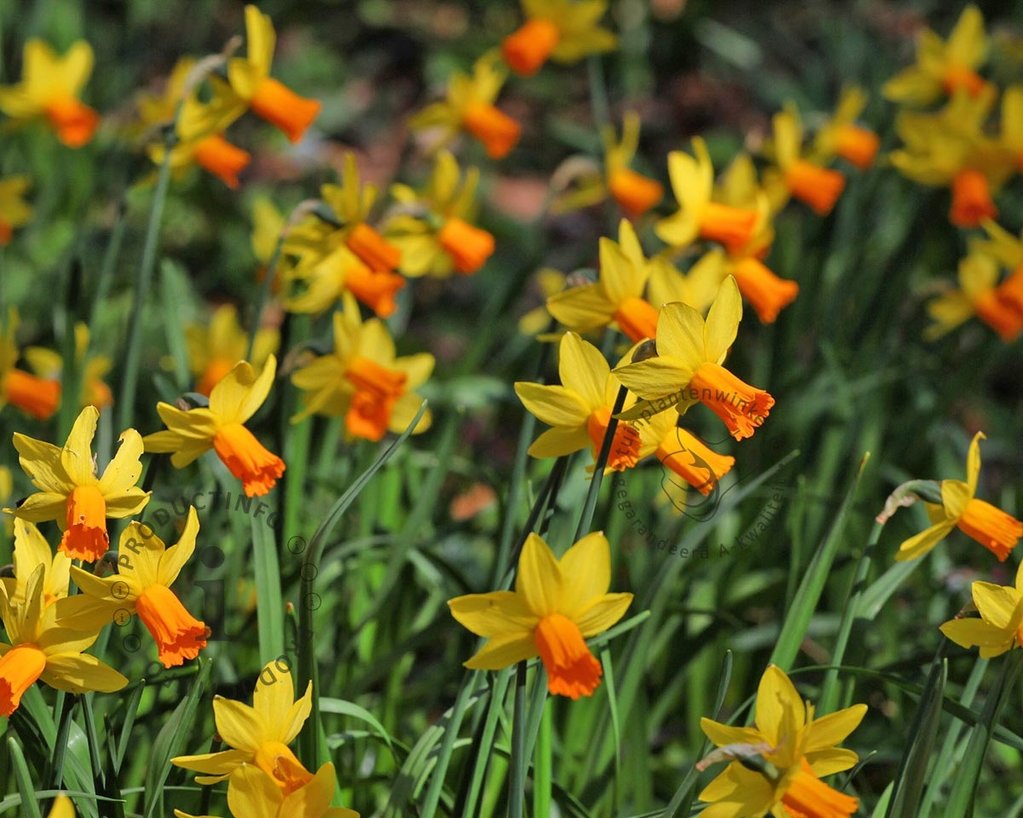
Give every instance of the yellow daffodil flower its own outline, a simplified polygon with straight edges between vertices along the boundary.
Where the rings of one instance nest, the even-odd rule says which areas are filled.
[[[231,749],[219,752],[175,757],[170,761],[175,765],[201,774],[194,779],[201,785],[215,784],[226,779],[244,764],[253,765],[270,777],[274,785],[287,797],[314,779],[288,747],[299,734],[312,709],[313,688],[310,682],[303,696],[297,700],[290,668],[281,658],[265,664],[255,684],[252,706],[217,695],[212,701],[217,734]]]
[[[3,334],[0,338],[0,409],[10,403],[25,413],[39,420],[47,420],[56,412],[60,402],[61,386],[57,380],[38,377],[15,366],[20,356],[16,340],[16,333],[19,322],[17,313],[12,307],[9,311]]]
[[[972,600],[981,618],[956,618],[941,625],[940,630],[948,639],[965,648],[979,647],[980,658],[990,659],[1017,647],[1023,646],[1023,563],[1017,570],[1014,586],[1001,586],[981,581],[974,581],[971,586]]]
[[[647,417],[674,406],[681,415],[697,402],[702,402],[721,419],[737,441],[749,437],[762,425],[775,401],[766,391],[748,385],[721,365],[735,339],[742,312],[741,298],[734,278],[729,276],[722,285],[705,321],[698,311],[682,303],[667,304],[662,308],[657,328],[656,346],[657,356],[639,362],[617,367],[614,371],[624,385],[644,399],[621,417],[628,418]]]
[[[318,312],[327,308],[347,289],[382,317],[391,315],[395,308],[394,294],[405,285],[404,279],[394,272],[402,263],[402,251],[381,235],[367,220],[377,195],[375,186],[361,183],[354,154],[348,153],[343,170],[341,185],[324,184],[321,188],[321,198],[336,220],[335,225],[312,216],[290,230],[283,250],[299,259],[286,276],[293,282],[303,282],[308,288],[306,292],[293,295],[287,302],[288,309],[300,312]]]
[[[189,56],[183,56],[177,60],[169,75],[164,81],[161,93],[143,92],[139,93],[136,99],[136,109],[138,117],[138,129],[144,134],[156,128],[170,125],[174,119],[180,102],[185,97],[189,79],[196,66],[196,58]]]
[[[597,282],[570,288],[547,299],[547,308],[553,317],[571,330],[578,332],[587,332],[614,324],[634,342],[653,337],[657,324],[657,309],[642,297],[652,270],[669,263],[661,257],[646,260],[634,230],[627,220],[622,220],[619,229],[619,244],[606,237],[600,239],[599,248],[600,266]]]
[[[90,692],[111,692],[122,689],[128,681],[124,676],[92,656],[82,653],[95,642],[98,633],[88,634],[60,627],[56,624],[67,600],[58,600],[51,605],[44,605],[44,565],[39,565],[27,580],[24,601],[15,604],[7,583],[0,583],[0,618],[3,622],[10,643],[0,642],[0,716],[8,717],[17,709],[26,690],[38,680],[56,689],[76,693]]]
[[[603,443],[620,385],[600,351],[572,331],[562,336],[559,347],[559,365],[560,385],[546,385],[528,382],[516,382],[513,387],[526,410],[553,428],[542,433],[529,448],[528,453],[536,458],[557,457],[589,448],[596,460]],[[622,471],[635,465],[639,459],[640,437],[636,428],[630,422],[619,422],[616,428],[607,463],[608,470]]]
[[[1005,89],[1002,96],[1001,113],[1001,143],[1016,156],[1017,170],[1023,170],[1023,85],[1014,85]]]
[[[734,466],[736,458],[715,452],[695,435],[689,431],[677,425],[678,414],[662,412],[636,422],[641,442],[639,454],[639,460],[654,455],[664,468],[672,472],[705,496],[710,494],[721,480]]]
[[[182,104],[175,127],[177,141],[172,148],[169,161],[171,169],[179,174],[187,168],[197,165],[221,179],[228,187],[235,189],[240,185],[238,175],[249,163],[252,157],[248,152],[230,143],[223,135],[225,130],[245,112],[244,104],[223,81],[215,77],[209,77],[214,94],[208,102],[200,102],[193,90],[183,89],[188,95]],[[167,148],[161,143],[150,145],[147,152],[154,163],[162,164]]]
[[[927,503],[926,508],[934,525],[902,542],[895,559],[902,561],[919,558],[926,554],[956,528],[988,549],[1003,563],[1023,535],[1023,523],[1000,509],[975,497],[981,464],[979,443],[986,436],[979,431],[971,442],[967,457],[967,482],[946,479],[940,483],[942,505]]]
[[[834,113],[826,123],[819,129],[814,139],[812,150],[812,158],[823,165],[837,155],[862,170],[869,168],[873,163],[880,145],[880,139],[874,131],[857,124],[857,120],[866,106],[868,99],[866,92],[858,86],[844,88]]]
[[[995,98],[995,89],[990,88],[974,98],[962,91],[957,92],[941,112],[930,114],[902,112],[896,120],[896,129],[905,146],[889,155],[890,163],[908,178],[928,186],[949,186],[953,196],[948,218],[955,225],[961,227],[976,227],[985,219],[996,218],[998,211],[992,196],[1016,170],[1016,155],[1000,141],[985,135],[984,125]]]
[[[985,63],[988,50],[988,41],[985,34],[983,16],[978,7],[972,4],[964,8],[946,42],[930,29],[925,29],[918,34],[916,63],[888,80],[881,91],[888,100],[913,106],[927,106],[962,89],[974,97],[982,92],[986,84],[976,71]]]
[[[565,191],[556,196],[551,205],[551,212],[561,214],[599,204],[611,196],[627,218],[635,220],[657,205],[663,199],[664,189],[660,182],[635,171],[630,167],[638,150],[641,121],[636,111],[628,111],[623,118],[622,131],[620,141],[612,125],[605,126],[601,133],[604,150],[604,168],[600,168],[593,160],[583,156],[573,156],[564,161],[552,177],[552,188]]]
[[[773,775],[751,769],[734,760],[699,794],[699,800],[711,803],[701,814],[707,818],[757,818],[766,814],[846,818],[857,810],[858,800],[836,791],[821,782],[818,778],[851,768],[859,760],[856,752],[836,747],[861,723],[868,706],[859,704],[816,719],[813,704],[803,701],[787,675],[775,665],[770,665],[762,676],[756,697],[754,727],[734,727],[705,718],[701,719],[701,729],[717,747],[744,750],[746,755],[759,756],[773,768]],[[718,753],[709,758],[717,761]]]
[[[807,204],[821,217],[831,212],[845,185],[845,176],[840,172],[823,166],[803,155],[803,128],[799,114],[794,106],[788,105],[784,110],[774,115],[772,148],[775,167],[768,169],[764,176],[764,187],[774,212],[780,211],[792,196]]]
[[[674,214],[656,223],[655,231],[662,240],[675,247],[685,247],[700,238],[718,242],[733,250],[746,244],[752,236],[757,218],[756,211],[733,207],[712,200],[714,189],[714,169],[704,141],[698,137],[692,140],[695,157],[680,151],[672,151],[667,158],[672,188],[680,209]]]
[[[138,615],[156,643],[160,662],[167,668],[183,665],[186,659],[195,659],[207,643],[208,632],[204,623],[193,618],[170,587],[194,551],[199,525],[195,509],[190,506],[184,527],[177,544],[169,548],[148,526],[133,521],[123,532],[118,543],[117,575],[100,578],[77,567],[71,568],[71,575],[84,595],[100,603],[99,609],[109,615],[121,610]]]
[[[521,0],[526,22],[502,42],[502,55],[511,69],[520,76],[530,76],[536,73],[548,59],[567,64],[575,63],[588,56],[613,50],[617,44],[616,36],[597,25],[609,7],[607,0]]]
[[[999,284],[998,260],[976,245],[960,262],[958,268],[959,289],[948,292],[927,303],[927,310],[934,323],[925,330],[925,337],[932,340],[942,336],[975,316],[994,329],[1005,342],[1013,342],[1023,330],[1023,275],[1015,274],[1006,282]]]
[[[323,765],[307,784],[286,795],[274,779],[257,766],[243,763],[230,774],[227,798],[228,807],[235,818],[359,818],[359,813],[349,809],[330,806],[336,787],[336,774],[333,764],[329,763]],[[192,816],[177,809],[173,812],[177,818],[213,818],[213,816]],[[295,764],[281,758],[282,765],[286,768]]]
[[[171,462],[175,468],[183,468],[212,448],[234,476],[242,481],[246,496],[262,496],[269,492],[284,473],[286,463],[277,456],[265,449],[244,424],[260,408],[269,394],[276,371],[276,357],[270,354],[258,378],[249,362],[241,361],[211,389],[208,406],[184,410],[163,402],[157,403],[157,411],[168,429],[145,436],[143,440],[146,452],[172,453]]]
[[[30,221],[32,214],[32,208],[24,199],[26,192],[30,185],[29,178],[22,176],[15,176],[0,180],[0,246],[4,246],[10,243],[14,230],[23,226]]]
[[[497,670],[539,656],[547,672],[549,693],[576,698],[592,695],[600,682],[602,667],[583,640],[605,631],[621,619],[633,599],[632,593],[608,593],[611,578],[610,547],[603,532],[593,532],[580,539],[559,560],[540,536],[531,533],[526,540],[519,559],[514,590],[459,596],[447,602],[453,617],[470,631],[489,640],[464,666],[478,670]]]
[[[113,395],[109,386],[103,379],[113,367],[112,359],[104,355],[93,354],[86,357],[89,346],[90,333],[87,325],[83,321],[75,324],[75,334],[76,366],[81,369],[81,391],[79,401],[80,408],[91,405],[101,410],[113,404]],[[57,352],[43,347],[29,347],[24,350],[25,359],[38,377],[57,380],[61,375],[63,370],[63,359]]]
[[[435,132],[432,149],[436,150],[446,146],[462,131],[468,132],[482,143],[489,157],[499,159],[507,155],[519,140],[521,128],[516,121],[496,108],[494,103],[506,78],[506,72],[497,66],[501,55],[492,51],[475,62],[472,76],[458,72],[450,79],[445,100],[431,104],[412,117],[409,124],[414,131]]]
[[[196,392],[209,396],[213,387],[229,373],[246,355],[249,343],[249,336],[240,325],[236,307],[232,304],[222,304],[215,310],[207,326],[192,324],[184,328],[190,366],[197,382]],[[252,365],[262,367],[270,356],[278,351],[280,337],[277,328],[262,327],[257,332],[253,346]]]
[[[22,81],[17,85],[0,86],[0,110],[16,121],[28,121],[44,117],[62,143],[73,148],[81,147],[90,141],[99,122],[99,114],[79,100],[79,96],[92,72],[94,57],[91,46],[83,40],[75,41],[63,56],[58,56],[49,45],[34,37],[25,43],[23,54]]]
[[[333,314],[334,353],[318,356],[292,373],[292,383],[306,394],[304,407],[291,421],[296,423],[313,414],[344,417],[347,437],[378,441],[389,431],[402,432],[414,418],[424,400],[413,391],[429,378],[435,363],[433,356],[427,353],[397,357],[394,343],[384,323],[378,319],[362,320],[353,299],[345,297],[344,309]],[[412,433],[421,433],[429,428],[431,416],[428,410]]]
[[[443,151],[437,156],[427,188],[419,193],[408,185],[394,184],[390,190],[398,204],[395,215],[386,222],[385,234],[401,251],[401,272],[410,277],[429,275],[442,278],[450,276],[453,269],[462,274],[472,274],[479,270],[493,253],[495,245],[493,235],[473,225],[474,203],[479,177],[478,168],[468,168],[463,178],[456,159],[449,151]]]
[[[228,64],[228,77],[233,91],[248,104],[253,113],[272,124],[285,133],[291,142],[298,142],[306,130],[319,114],[321,107],[321,102],[300,96],[269,75],[276,41],[275,29],[269,16],[261,13],[256,5],[246,5],[245,10],[247,57],[231,59]]]
[[[148,503],[151,495],[136,486],[142,471],[140,457],[143,452],[142,438],[135,429],[124,430],[119,438],[121,445],[101,476],[97,477],[95,463],[91,448],[100,413],[94,406],[86,406],[78,416],[63,448],[15,432],[13,443],[18,452],[21,467],[40,491],[28,496],[13,512],[17,517],[33,522],[55,520],[64,533],[59,548],[70,557],[92,562],[100,559],[110,546],[105,519],[122,519],[138,512]]]

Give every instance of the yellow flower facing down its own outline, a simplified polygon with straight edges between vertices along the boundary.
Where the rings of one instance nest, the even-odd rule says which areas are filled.
[[[296,701],[291,669],[286,662],[278,659],[265,664],[255,684],[252,706],[217,695],[212,702],[217,734],[231,749],[219,752],[175,757],[171,760],[174,765],[200,773],[194,780],[201,785],[215,784],[228,778],[244,764],[255,766],[269,777],[277,789],[287,796],[299,790],[313,779],[313,775],[306,771],[289,747],[301,730],[311,711],[313,690],[311,681],[303,696]]]
[[[925,331],[925,337],[932,340],[938,338],[961,325],[975,316],[996,331],[1004,342],[1013,342],[1023,331],[1023,274],[1015,273],[1006,281],[999,285],[999,270],[996,258],[984,251],[984,245],[974,245],[969,254],[960,261],[958,268],[959,289],[941,295],[927,303],[927,310],[934,322]]]
[[[707,818],[760,818],[769,812],[776,816],[814,816],[820,818],[846,818],[854,813],[858,805],[857,799],[841,794],[821,782],[819,778],[854,767],[858,759],[856,752],[837,747],[861,722],[867,710],[866,705],[859,704],[816,719],[813,704],[803,701],[787,675],[775,665],[770,665],[762,676],[756,697],[754,727],[734,727],[705,718],[701,719],[701,729],[718,748],[746,749],[747,754],[759,755],[775,769],[776,777],[771,777],[733,760],[699,795],[699,800],[711,803],[701,814]]]
[[[15,176],[0,180],[0,246],[4,246],[10,243],[14,230],[23,226],[30,221],[32,214],[32,208],[25,200],[25,194],[30,185],[29,178],[22,176]]]
[[[22,81],[17,85],[0,86],[0,110],[16,121],[28,121],[41,118],[46,120],[62,143],[73,148],[81,147],[90,141],[99,122],[99,114],[78,99],[92,72],[94,57],[91,46],[83,40],[75,41],[63,56],[58,56],[49,45],[38,39],[33,38],[24,43]]]
[[[169,548],[148,526],[133,521],[123,532],[119,541],[116,575],[100,578],[77,567],[71,568],[71,575],[84,595],[99,603],[96,610],[109,621],[114,611],[123,610],[137,614],[153,638],[158,650],[159,659],[165,668],[182,665],[186,659],[195,659],[207,643],[208,628],[187,611],[175,593],[170,589],[184,565],[194,552],[199,525],[195,509],[190,507],[183,531],[177,544]],[[75,627],[74,621],[67,621],[67,627]]]
[[[764,186],[774,211],[780,211],[792,196],[807,204],[821,217],[831,212],[845,186],[845,177],[841,172],[827,168],[803,155],[803,127],[798,111],[790,105],[773,116],[773,159],[776,167],[769,169],[764,176]]]
[[[896,556],[897,560],[903,561],[922,557],[946,537],[954,528],[958,528],[968,536],[990,550],[1003,563],[1023,535],[1023,523],[996,507],[975,497],[981,464],[979,445],[985,435],[979,431],[971,442],[967,457],[967,482],[946,479],[940,483],[942,505],[926,503],[933,525],[902,543]]]
[[[560,385],[548,385],[526,382],[515,382],[515,391],[527,411],[552,428],[542,433],[530,447],[528,453],[536,458],[557,457],[588,448],[597,459],[607,431],[616,398],[621,386],[600,351],[573,332],[568,332],[562,337],[559,347],[559,365]],[[610,470],[622,471],[636,465],[640,455],[640,436],[633,423],[618,422],[610,448],[607,466]]]
[[[489,640],[465,665],[475,670],[497,670],[539,656],[547,672],[549,692],[575,699],[593,694],[599,684],[603,668],[587,647],[585,639],[599,634],[618,622],[631,604],[633,595],[629,593],[608,593],[611,577],[610,546],[602,532],[595,532],[582,537],[558,560],[540,536],[529,534],[519,559],[514,590],[459,596],[447,602],[453,617],[470,631]]]
[[[567,64],[574,63],[588,56],[614,50],[618,41],[611,32],[598,26],[607,9],[608,0],[521,0],[526,22],[502,42],[502,54],[505,61],[514,72],[522,76],[530,76],[536,73],[548,59]]]
[[[813,159],[823,164],[829,161],[835,156],[839,156],[863,171],[873,164],[881,141],[875,132],[858,124],[857,120],[866,106],[868,99],[866,92],[858,86],[852,86],[843,90],[833,115],[818,131],[814,139],[812,151]]]
[[[83,321],[75,324],[75,352],[76,366],[81,370],[81,389],[78,407],[93,406],[101,410],[114,403],[113,394],[108,384],[103,380],[114,364],[108,356],[96,354],[88,354],[90,335],[88,327]],[[63,359],[57,352],[43,347],[27,347],[24,357],[37,376],[46,379],[59,379],[63,370]]]
[[[246,5],[245,10],[247,57],[231,59],[228,64],[228,77],[233,91],[248,104],[253,113],[274,125],[287,135],[291,142],[298,142],[306,130],[319,114],[322,104],[318,101],[301,97],[270,75],[276,40],[275,32],[269,16],[261,13],[256,5]]]
[[[988,659],[998,656],[1016,647],[1023,647],[1023,563],[1017,570],[1014,586],[1001,586],[981,581],[973,582],[971,588],[973,603],[979,614],[979,618],[956,618],[941,625],[940,630],[950,640],[965,648],[979,647],[980,658]]]
[[[76,693],[90,692],[113,692],[122,688],[129,682],[124,676],[92,656],[82,653],[95,642],[98,633],[85,634],[81,631],[58,627],[57,622],[68,600],[60,599],[49,605],[44,605],[44,565],[39,565],[31,576],[27,578],[24,600],[15,603],[8,584],[0,582],[0,615],[10,643],[0,642],[0,716],[9,717],[18,707],[24,693],[38,680],[56,689]]]
[[[462,175],[456,159],[449,151],[442,151],[437,157],[429,182],[423,191],[417,191],[407,185],[396,184],[391,187],[392,196],[398,202],[397,213],[386,221],[385,230],[386,237],[401,250],[401,272],[410,277],[424,276],[447,277],[455,270],[462,274],[472,274],[479,270],[493,253],[495,246],[494,238],[489,232],[473,225],[475,199],[479,178],[479,168],[470,168]]]
[[[20,355],[16,340],[16,333],[19,322],[17,312],[10,308],[3,334],[0,338],[0,409],[10,403],[23,412],[39,420],[47,420],[56,412],[60,402],[61,386],[57,380],[38,377],[15,366]]]
[[[100,559],[110,546],[105,519],[121,519],[139,512],[148,503],[151,494],[136,486],[142,471],[140,459],[143,452],[142,438],[135,429],[122,431],[118,452],[98,477],[91,448],[100,412],[94,406],[86,406],[78,416],[63,448],[16,433],[12,437],[22,468],[39,490],[24,500],[13,512],[17,517],[33,522],[55,520],[64,533],[58,549],[72,558],[92,562]]]
[[[330,806],[336,787],[336,774],[333,764],[329,763],[323,765],[307,784],[286,795],[273,778],[256,765],[242,763],[230,774],[227,798],[228,807],[234,818],[359,818],[359,813],[349,809]],[[214,818],[211,816],[192,816],[177,809],[173,812],[177,818]],[[282,758],[279,763],[286,769],[296,764]]]
[[[547,308],[553,317],[571,330],[578,332],[587,332],[614,324],[634,343],[654,336],[658,319],[657,309],[642,297],[653,270],[665,265],[670,266],[663,258],[646,259],[634,230],[627,220],[621,220],[619,230],[619,244],[606,237],[600,239],[599,247],[600,269],[595,283],[570,288],[547,299]]]
[[[291,421],[296,423],[313,414],[344,417],[347,437],[379,441],[389,431],[400,433],[410,424],[424,400],[414,391],[429,378],[435,363],[433,356],[427,353],[397,357],[394,343],[384,323],[377,319],[362,321],[357,304],[348,296],[342,310],[333,314],[334,353],[317,357],[291,374],[293,384],[306,393],[304,407]],[[422,433],[430,427],[431,416],[428,410],[412,433]]]
[[[700,238],[718,242],[733,250],[743,246],[752,238],[757,219],[756,211],[723,204],[712,200],[714,189],[714,169],[704,141],[698,137],[691,140],[695,157],[678,150],[668,155],[668,166],[672,189],[680,208],[676,213],[658,222],[655,228],[657,235],[665,242],[675,247],[685,247]]]
[[[697,402],[702,402],[721,419],[737,441],[749,437],[762,425],[775,401],[768,392],[745,383],[721,365],[735,339],[742,312],[741,298],[734,278],[729,276],[722,285],[705,321],[698,311],[683,303],[669,303],[662,308],[656,336],[656,357],[618,367],[613,371],[625,386],[637,393],[642,400],[632,409],[622,414],[622,418],[646,417],[674,406],[681,415]]]
[[[244,425],[265,401],[270,391],[276,371],[276,357],[270,354],[258,378],[249,362],[241,361],[211,389],[208,406],[184,410],[164,402],[157,403],[157,411],[168,429],[145,436],[143,440],[146,452],[172,453],[171,462],[175,468],[184,468],[212,448],[234,476],[241,480],[246,496],[262,496],[269,492],[284,473],[285,465],[283,460],[266,449]]]
[[[189,361],[196,382],[196,392],[209,396],[213,387],[223,379],[246,355],[249,344],[249,337],[239,323],[237,309],[233,304],[222,304],[215,310],[207,326],[193,324],[186,327],[185,332]],[[278,329],[263,327],[257,331],[252,354],[252,364],[257,367],[262,367],[270,355],[277,352],[280,339]]]
[[[462,131],[469,133],[482,143],[489,157],[499,159],[507,155],[520,139],[521,127],[516,121],[496,108],[494,103],[506,78],[506,72],[498,67],[499,54],[491,52],[477,60],[471,76],[457,71],[450,79],[445,100],[429,105],[411,118],[409,125],[414,131],[435,133],[432,143],[433,151],[445,147]]]
[[[976,71],[985,63],[988,50],[988,40],[985,33],[983,16],[978,7],[972,4],[965,7],[947,40],[943,40],[931,29],[925,29],[918,34],[916,63],[888,80],[881,91],[891,101],[919,107],[929,105],[961,89],[974,97],[982,92],[986,84]]]

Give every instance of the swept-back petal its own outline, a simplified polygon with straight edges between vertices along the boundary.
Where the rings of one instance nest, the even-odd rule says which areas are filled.
[[[607,593],[611,579],[611,555],[608,540],[602,531],[588,533],[568,549],[558,562],[564,583],[561,613],[574,620],[574,614],[587,607],[597,599]]]
[[[709,310],[704,331],[704,352],[706,360],[720,364],[724,359],[730,346],[734,343],[742,314],[742,299],[735,278],[730,275],[722,283],[715,299]]]
[[[1007,587],[981,581],[975,581],[972,585],[972,595],[974,603],[984,620],[997,628],[1006,630],[1013,619],[1016,610],[1023,602],[1019,593],[1014,587]]]
[[[559,374],[562,385],[577,394],[592,409],[603,405],[605,388],[610,370],[609,365],[600,351],[573,332],[568,332],[563,336],[559,345]]]
[[[116,453],[105,469],[99,481],[99,487],[108,503],[117,496],[123,495],[136,486],[142,471],[140,458],[145,448],[141,436],[134,428],[123,431],[119,439],[120,444]]]
[[[60,455],[61,465],[71,480],[77,485],[85,485],[97,482],[94,472],[93,456],[91,448],[99,417],[99,411],[93,406],[86,406],[76,419]]]
[[[95,692],[113,692],[121,689],[128,684],[128,679],[120,673],[93,656],[79,653],[48,655],[45,669],[40,678],[46,684],[56,689],[74,693]]]
[[[255,754],[264,742],[270,739],[269,732],[263,719],[253,708],[240,702],[228,699],[221,696],[215,696],[213,701],[214,717],[218,733],[229,746]]]
[[[527,537],[520,556],[515,582],[515,592],[520,595],[534,615],[541,618],[558,611],[562,600],[563,584],[559,565],[548,545],[534,532]]]
[[[809,753],[835,746],[843,741],[861,722],[867,711],[867,706],[863,704],[858,704],[827,715],[810,723],[807,728],[804,748],[804,752]]]
[[[804,704],[798,692],[786,674],[777,665],[770,665],[762,676],[757,692],[755,712],[755,724],[767,742],[776,747],[780,745],[785,735],[783,725],[786,720],[791,720],[797,730],[804,724]]]
[[[624,615],[633,600],[633,593],[612,593],[604,595],[588,606],[578,611],[574,617],[576,623],[583,637],[588,638],[603,632],[618,622]]]
[[[491,638],[500,638],[516,636],[531,633],[540,618],[530,610],[525,601],[519,594],[509,591],[496,591],[491,593],[465,595],[454,598],[448,601],[449,608],[453,617],[461,624],[476,635]]]
[[[258,377],[249,363],[242,361],[212,389],[208,407],[219,423],[244,423],[258,410],[269,394],[276,371],[276,356],[270,355]]]
[[[575,391],[561,385],[544,385],[527,382],[516,382],[513,388],[526,409],[544,423],[556,427],[574,428],[585,424],[592,410]]]
[[[472,657],[465,664],[466,668],[478,670],[499,670],[539,655],[533,635],[510,638],[505,640],[497,639],[491,639]]]

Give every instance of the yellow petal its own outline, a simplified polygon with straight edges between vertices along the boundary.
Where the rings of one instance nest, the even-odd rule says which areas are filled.
[[[797,729],[803,727],[804,715],[804,703],[788,677],[777,665],[770,665],[762,676],[757,692],[755,720],[757,729],[763,734],[765,741],[777,748],[787,738],[782,733],[782,726],[787,719],[792,719]]]
[[[626,387],[645,400],[672,399],[672,405],[684,398],[683,390],[692,378],[694,368],[685,360],[676,356],[661,356],[615,369],[614,374]],[[653,414],[665,410],[669,406],[660,406]],[[642,416],[640,414],[623,414],[622,417]]]
[[[70,493],[74,486],[60,462],[61,449],[55,445],[28,437],[15,431],[12,438],[13,445],[19,454],[19,462],[23,470],[37,487],[47,492],[56,493],[66,496]]]
[[[143,439],[135,429],[127,429],[120,436],[118,450],[104,471],[99,483],[99,487],[105,498],[109,498],[122,495],[137,484],[142,472],[140,458],[144,450]]]
[[[966,505],[973,496],[970,486],[962,481],[950,480],[943,480],[940,485],[943,510],[949,521],[954,522],[958,521],[964,513]]]
[[[964,8],[947,41],[947,53],[949,61],[965,67],[975,68],[981,65],[986,57],[987,49],[987,41],[985,36],[983,15],[975,5],[971,4]]]
[[[477,636],[502,639],[521,636],[532,632],[538,621],[538,617],[533,613],[519,594],[508,591],[497,591],[489,593],[464,595],[447,601],[453,618]]]
[[[312,682],[308,682],[304,695],[297,700],[287,709],[283,715],[277,715],[270,723],[272,730],[283,744],[289,744],[297,737],[312,711]]]
[[[47,655],[46,668],[40,678],[48,685],[57,689],[75,693],[94,692],[113,692],[121,689],[128,684],[128,679],[117,671],[102,662],[94,656],[79,653]]]
[[[333,764],[325,763],[320,768],[311,781],[285,798],[278,814],[284,816],[325,816],[336,789],[336,775]]]
[[[537,534],[531,533],[524,544],[518,564],[515,582],[515,590],[535,616],[543,617],[560,610],[563,584],[558,563],[549,547]]]
[[[975,581],[972,585],[972,595],[974,603],[984,620],[995,627],[1004,630],[1010,627],[1010,623],[1016,618],[1017,610],[1020,606],[1023,599],[1014,587],[1001,586],[981,581]]]
[[[75,811],[72,801],[66,796],[62,794],[56,797],[49,813],[48,818],[75,818]]]
[[[77,485],[85,485],[96,482],[91,446],[96,430],[99,412],[94,406],[86,406],[75,421],[66,443],[61,452],[61,464],[72,481]]]
[[[528,454],[532,457],[541,459],[545,458],[558,457],[588,448],[592,445],[586,426],[581,426],[576,428],[552,428],[542,433],[529,447]]]
[[[526,409],[544,423],[555,427],[574,428],[585,424],[591,412],[591,408],[587,406],[576,392],[559,385],[544,385],[526,382],[516,382],[513,388]]]
[[[35,523],[49,520],[66,521],[67,495],[48,492],[37,492],[25,499],[13,512],[18,518]]]
[[[704,333],[704,352],[706,360],[720,364],[724,359],[730,347],[735,340],[742,313],[742,303],[740,294],[734,277],[728,276],[721,285],[717,296],[708,313]]]
[[[859,759],[858,754],[851,750],[840,748],[830,748],[824,750],[806,753],[806,760],[817,777],[822,777],[849,769],[855,765]]]
[[[190,506],[187,515],[185,525],[177,543],[163,551],[159,558],[156,574],[156,582],[167,587],[173,584],[182,568],[195,551],[196,539],[199,529],[199,523],[195,507]]]
[[[165,544],[148,525],[133,520],[122,533],[118,545],[118,571],[124,580],[140,590],[159,583],[161,557],[165,552]]]
[[[505,640],[491,639],[472,657],[465,664],[466,668],[478,670],[499,670],[536,656],[540,655],[531,634],[528,636],[516,637]]]
[[[562,338],[559,347],[559,373],[562,385],[580,397],[592,410],[604,405],[604,394],[610,367],[600,351],[573,332],[567,332]]]
[[[748,727],[736,727],[720,723],[705,717],[700,719],[700,727],[709,740],[719,747],[734,744],[757,744],[763,742],[763,737],[756,729]]]
[[[252,758],[252,753],[233,749],[214,753],[179,756],[171,759],[171,763],[182,768],[215,776],[227,775],[235,769],[242,763]]]
[[[840,710],[813,721],[807,728],[804,752],[812,752],[825,749],[841,743],[859,725],[867,711],[867,706],[863,704],[859,704]]]
[[[896,561],[904,561],[919,558],[928,552],[944,539],[955,526],[955,522],[941,522],[930,527],[902,542],[895,556]]]
[[[237,768],[231,775],[227,799],[232,815],[250,818],[275,818],[284,799],[283,792],[269,775],[254,765],[246,764]]]
[[[581,332],[585,332],[606,326],[612,319],[616,308],[608,299],[605,289],[598,284],[589,284],[570,289],[547,298],[547,309],[554,318],[568,328]]]
[[[657,327],[657,351],[662,356],[672,356],[682,358],[692,363],[693,370],[706,360],[704,353],[705,341],[705,322],[699,312],[687,304],[680,302],[664,304],[660,312]]]
[[[222,423],[243,423],[251,417],[264,402],[269,394],[276,371],[276,356],[270,355],[260,374],[256,377],[250,364],[242,361],[212,389],[209,401],[210,412]]]
[[[217,729],[224,742],[233,748],[253,753],[269,738],[265,722],[253,708],[242,703],[219,696],[215,696],[213,702],[214,716]]]
[[[625,614],[633,600],[633,593],[614,593],[605,595],[590,605],[574,613],[571,618],[575,621],[583,637],[589,638],[605,631],[618,622]]]
[[[972,440],[968,450],[967,465],[967,485],[970,497],[975,496],[977,485],[981,463],[979,447],[980,440],[987,439],[983,432],[977,432]]]
[[[599,243],[600,273],[600,283],[603,287],[610,303],[614,305],[620,304],[628,297],[641,297],[646,283],[645,267],[635,266],[615,242],[604,236]]]
[[[611,556],[609,543],[603,532],[597,531],[586,535],[568,549],[558,562],[564,582],[561,614],[575,620],[575,614],[587,608],[596,600],[606,594],[610,586],[611,576]]]
[[[1009,650],[1014,644],[1015,634],[1006,632],[981,620],[973,618],[951,620],[941,625],[940,630],[948,639],[965,648],[979,647],[986,658],[999,655]]]

